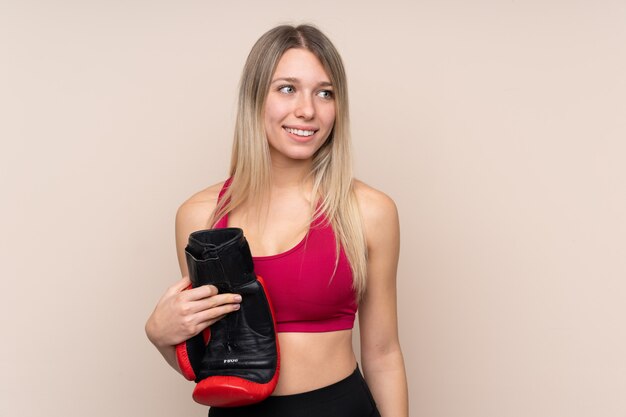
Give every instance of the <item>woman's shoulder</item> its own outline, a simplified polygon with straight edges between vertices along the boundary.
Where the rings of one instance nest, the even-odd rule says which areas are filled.
[[[181,227],[188,229],[198,230],[203,228],[210,227],[207,223],[217,204],[219,196],[225,182],[222,181],[197,192],[183,202],[179,207],[176,216],[176,221],[177,227]]]
[[[392,198],[383,192],[372,187],[358,180],[354,180],[354,190],[362,220],[369,254],[382,253],[385,251],[384,247],[397,247],[397,243],[400,235],[398,212],[395,203]]]
[[[361,214],[366,227],[371,226],[377,226],[385,223],[397,221],[397,208],[393,199],[383,192],[372,187],[359,180],[353,180],[354,190]]]

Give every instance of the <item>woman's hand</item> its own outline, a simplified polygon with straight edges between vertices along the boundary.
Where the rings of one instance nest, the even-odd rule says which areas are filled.
[[[185,289],[190,286],[190,279],[185,275],[180,281],[169,287],[157,304],[146,324],[146,333],[151,342],[158,347],[174,346],[194,336],[229,313],[239,309],[241,300],[241,295],[228,293],[220,294],[215,286],[207,285],[195,288]]]

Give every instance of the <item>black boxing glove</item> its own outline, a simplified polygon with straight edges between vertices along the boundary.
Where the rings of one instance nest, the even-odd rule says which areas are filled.
[[[224,407],[248,405],[265,399],[272,393],[278,381],[279,369],[279,349],[274,318],[270,301],[261,278],[255,275],[250,250],[241,228],[225,228],[198,231],[191,234],[185,251],[192,287],[211,284],[218,288],[219,293],[236,293],[242,296],[239,310],[230,313],[197,335],[176,346],[177,359],[183,375],[197,383],[193,393],[193,400],[204,405]]]

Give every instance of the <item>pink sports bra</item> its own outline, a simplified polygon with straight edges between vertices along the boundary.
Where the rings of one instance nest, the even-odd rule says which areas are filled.
[[[255,273],[263,278],[273,306],[278,332],[324,332],[353,329],[357,305],[352,284],[352,274],[349,263],[341,247],[336,273],[333,277],[335,265],[335,236],[331,226],[322,217],[312,223],[305,237],[297,245],[285,252],[271,256],[253,257]],[[215,224],[215,228],[228,228],[228,215],[226,214]],[[227,181],[220,194],[221,198],[231,181]]]

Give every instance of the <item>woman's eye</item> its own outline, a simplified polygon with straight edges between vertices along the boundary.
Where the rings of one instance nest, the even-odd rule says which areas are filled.
[[[321,97],[326,99],[330,99],[333,98],[333,92],[329,90],[323,90],[318,93],[318,95]]]
[[[282,93],[289,94],[294,92],[294,90],[293,86],[281,86],[278,91]]]

